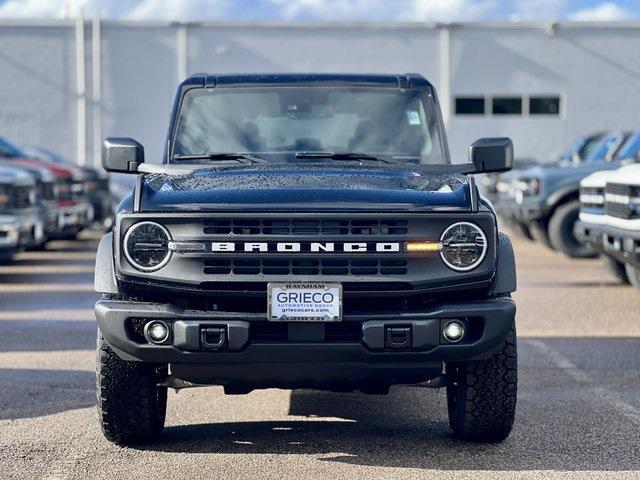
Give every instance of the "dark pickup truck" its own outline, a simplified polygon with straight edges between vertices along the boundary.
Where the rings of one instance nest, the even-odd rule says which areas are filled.
[[[243,394],[259,388],[307,388],[385,394],[394,383],[446,388],[450,426],[460,439],[495,443],[509,436],[515,415],[517,375],[514,292],[516,287],[514,254],[508,237],[498,231],[495,211],[479,194],[472,174],[507,171],[513,163],[513,146],[508,138],[484,138],[470,146],[470,163],[452,164],[434,86],[418,75],[194,75],[179,86],[171,116],[163,164],[145,164],[143,147],[130,138],[109,138],[104,143],[103,165],[108,172],[139,174],[133,193],[118,206],[113,231],[102,238],[97,253],[95,289],[104,295],[95,308],[98,324],[98,409],[103,432],[110,441],[123,445],[156,441],[164,425],[168,389],[220,384],[227,394]]]

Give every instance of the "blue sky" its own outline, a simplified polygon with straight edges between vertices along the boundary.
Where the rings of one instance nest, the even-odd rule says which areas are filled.
[[[438,21],[446,22],[463,21],[520,21],[543,20],[611,21],[640,20],[640,0],[304,0],[0,0],[0,18],[66,18],[76,16],[78,11],[83,11],[86,16],[93,16],[97,10],[105,19],[199,21],[249,21],[253,20],[282,21]]]

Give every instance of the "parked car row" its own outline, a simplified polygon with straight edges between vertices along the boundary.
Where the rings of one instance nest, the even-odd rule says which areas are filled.
[[[576,238],[602,256],[612,273],[625,283],[629,283],[640,289],[640,163],[622,167],[618,170],[593,174],[581,181],[580,200],[580,218],[575,227]],[[640,135],[636,141],[640,144]]]
[[[502,219],[515,230],[573,258],[589,258],[602,255],[606,263],[619,278],[640,285],[638,265],[640,230],[640,187],[640,130],[595,133],[578,139],[559,160],[513,171],[485,183],[494,184],[496,189],[485,192],[489,199],[493,201]]]
[[[105,172],[76,166],[51,152],[35,147],[23,148],[0,136],[0,261],[10,260],[14,254],[23,250],[43,248],[49,240],[74,237],[82,230],[95,223],[104,225],[112,217],[113,203],[109,188],[109,178]]]

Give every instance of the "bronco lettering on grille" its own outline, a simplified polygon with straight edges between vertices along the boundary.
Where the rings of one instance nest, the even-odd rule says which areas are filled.
[[[239,252],[252,253],[335,253],[396,253],[400,252],[400,242],[211,242],[211,251],[218,253],[235,253]]]

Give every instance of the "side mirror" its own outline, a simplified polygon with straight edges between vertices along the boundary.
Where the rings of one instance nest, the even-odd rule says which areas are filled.
[[[104,169],[109,172],[130,173],[137,173],[138,166],[144,162],[144,147],[136,141],[130,138],[115,138],[111,137],[106,139],[103,143],[102,154],[102,164]]]
[[[513,144],[510,138],[503,137],[501,138],[482,138],[473,143],[469,149],[469,160],[474,166],[476,173],[504,172],[510,170],[513,165]]]

